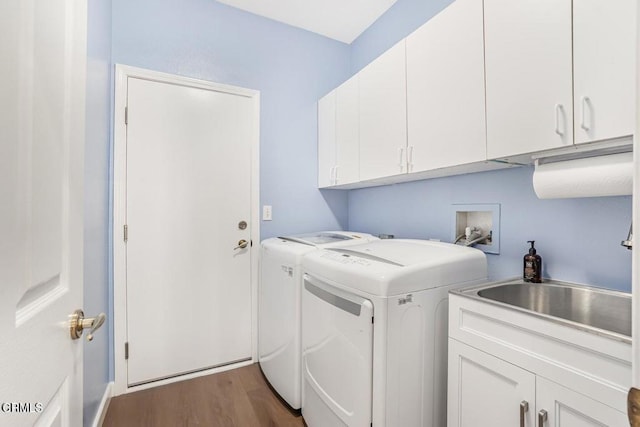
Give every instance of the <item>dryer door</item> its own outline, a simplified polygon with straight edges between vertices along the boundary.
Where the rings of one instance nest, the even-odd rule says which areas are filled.
[[[373,305],[371,301],[354,294],[349,293],[328,284],[305,273],[302,303],[303,381],[303,397],[302,412],[307,425],[311,427],[331,427],[336,426],[369,427],[371,423],[372,403],[372,395]]]

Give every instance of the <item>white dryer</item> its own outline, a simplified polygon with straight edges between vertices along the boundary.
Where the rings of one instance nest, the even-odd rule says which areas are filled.
[[[300,314],[302,278],[301,269],[301,261],[303,256],[322,247],[348,246],[378,239],[370,234],[340,231],[326,231],[285,237],[270,238],[263,241],[261,247],[261,274],[259,287],[258,310],[258,358],[262,371],[271,385],[284,400],[294,409],[301,409],[301,327]]]
[[[395,240],[381,240],[354,246],[315,251],[303,258],[302,333],[303,395],[302,414],[308,427],[368,427],[372,425],[378,427],[446,427],[447,336],[448,292],[452,289],[486,281],[487,265],[484,253],[476,249],[438,242],[399,239]]]

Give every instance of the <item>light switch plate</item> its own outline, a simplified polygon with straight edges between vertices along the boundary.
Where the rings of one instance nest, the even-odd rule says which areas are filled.
[[[272,206],[270,205],[263,205],[263,210],[262,217],[263,221],[271,221],[272,219]]]

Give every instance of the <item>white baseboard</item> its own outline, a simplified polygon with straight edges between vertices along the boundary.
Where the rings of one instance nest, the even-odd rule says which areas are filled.
[[[245,361],[233,363],[218,367],[181,375],[161,380],[154,381],[147,383],[124,388],[124,391],[119,393],[116,389],[113,395],[119,395],[157,387],[204,376],[219,373],[238,368],[247,366],[255,363],[254,359],[250,359]]]
[[[104,421],[109,405],[111,399],[113,395],[113,388],[114,382],[108,383],[101,401],[96,414],[95,418],[92,424],[92,427],[101,427]]]

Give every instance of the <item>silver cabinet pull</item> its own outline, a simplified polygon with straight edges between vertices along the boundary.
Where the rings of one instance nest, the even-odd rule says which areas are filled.
[[[243,239],[239,241],[237,246],[233,249],[235,250],[242,249],[246,248],[249,242],[246,240]]]
[[[580,125],[583,130],[588,131],[590,130],[590,126],[587,125],[586,122],[585,116],[587,107],[590,101],[589,97],[585,96],[582,96],[581,99],[581,125]]]
[[[101,313],[97,316],[93,318],[85,318],[84,313],[81,309],[77,309],[70,317],[69,325],[70,327],[70,336],[72,340],[79,339],[85,329],[90,328],[90,332],[87,336],[87,341],[93,341],[93,333],[104,324],[106,317],[105,313]]]
[[[560,129],[560,116],[564,107],[560,104],[556,104],[554,108],[555,108],[555,133],[560,136],[563,136],[564,132]]]
[[[540,410],[538,414],[538,427],[544,427],[544,425],[546,422],[548,418],[548,414],[546,410],[542,409],[544,410]]]
[[[405,166],[404,158],[404,154],[405,148],[402,148],[402,147],[398,149],[399,155],[399,163],[398,163],[401,172],[404,172],[404,164]]]
[[[520,427],[525,427],[525,422],[526,414],[529,410],[529,406],[528,402],[523,400],[520,404]]]
[[[413,151],[414,147],[413,146],[409,146],[408,148],[407,165],[407,172],[409,172],[413,171]]]

